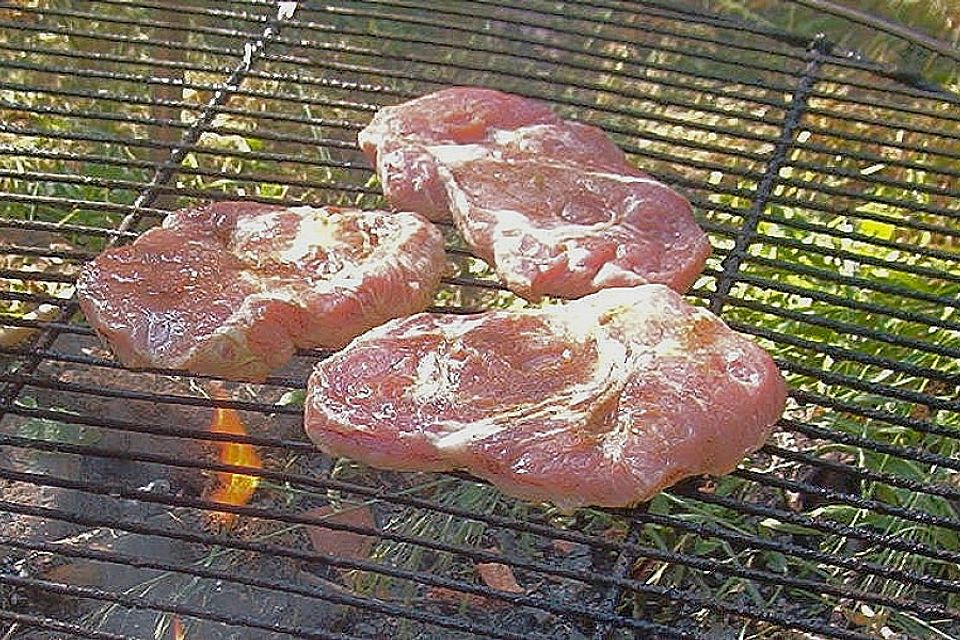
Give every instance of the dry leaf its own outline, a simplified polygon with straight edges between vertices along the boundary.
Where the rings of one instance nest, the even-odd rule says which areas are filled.
[[[307,527],[307,533],[315,550],[321,553],[341,558],[352,559],[367,559],[376,541],[376,537],[343,530],[329,529],[318,525]],[[369,506],[363,505],[356,507],[348,507],[340,511],[334,511],[329,505],[306,512],[305,515],[333,524],[339,524],[373,529],[376,525]]]
[[[48,570],[43,573],[45,579],[53,582],[76,585],[91,585],[95,586],[101,584],[103,579],[103,572],[102,568],[91,562],[81,560],[57,566]]]
[[[428,599],[441,603],[459,606],[462,604],[472,607],[487,610],[504,608],[509,606],[509,603],[503,601],[474,594],[461,592],[441,586],[431,586],[425,594]]]
[[[186,640],[186,636],[185,629],[179,617],[173,616],[171,627],[171,634],[172,640]]]
[[[574,551],[577,547],[578,543],[566,540],[558,539],[553,539],[551,543],[553,550],[559,554],[568,555]]]
[[[890,613],[883,609],[875,609],[866,604],[861,604],[857,607],[849,608],[842,608],[841,611],[845,618],[854,624],[860,626],[878,628],[884,625]]]
[[[480,577],[485,584],[491,588],[501,591],[511,593],[527,593],[518,583],[512,570],[509,566],[499,563],[481,563],[476,565],[476,569]]]
[[[599,533],[600,539],[606,542],[618,542],[623,540],[626,536],[627,530],[624,525],[614,525]]]

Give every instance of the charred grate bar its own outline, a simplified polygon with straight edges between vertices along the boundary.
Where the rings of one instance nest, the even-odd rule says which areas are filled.
[[[822,63],[823,54],[826,47],[823,39],[817,39],[808,45],[809,62],[805,66],[790,100],[790,107],[787,113],[773,151],[753,197],[753,202],[736,234],[734,246],[721,263],[722,272],[717,282],[715,294],[711,298],[709,307],[712,312],[719,315],[736,280],[741,263],[747,255],[747,251],[755,238],[761,215],[769,203],[771,193],[780,180],[780,172],[792,147],[801,120],[807,109],[810,93],[817,79]]]
[[[0,638],[466,638],[778,637],[790,631],[831,638],[960,636],[958,409],[957,237],[960,98],[932,84],[818,41],[705,13],[699,3],[552,2],[353,0],[332,4],[235,0],[172,6],[153,0],[50,1],[0,12],[0,235],[2,403],[0,415]],[[71,292],[77,268],[110,244],[129,242],[175,207],[216,199],[379,205],[379,189],[355,142],[356,133],[379,107],[453,83],[486,85],[552,102],[561,113],[605,128],[637,164],[687,194],[714,246],[714,257],[690,295],[772,350],[792,385],[792,403],[772,442],[728,478],[690,480],[634,510],[583,510],[573,515],[506,499],[488,486],[461,475],[388,474],[321,457],[302,434],[297,397],[311,364],[326,352],[305,352],[262,385],[227,385],[228,397],[210,397],[210,379],[157,370],[129,373],[104,353],[79,315]],[[466,314],[502,302],[503,288],[453,240],[437,311]],[[246,478],[257,486],[250,503],[225,504],[209,490],[224,479]],[[229,435],[210,427],[217,410],[236,411],[247,432]],[[256,449],[262,469],[224,461],[226,447]]]
[[[183,134],[178,144],[171,148],[170,154],[163,164],[157,167],[149,184],[144,187],[119,225],[109,244],[115,244],[138,223],[148,208],[154,204],[161,193],[160,189],[172,179],[190,147],[196,143],[202,133],[211,123],[217,112],[228,100],[233,91],[237,89],[270,40],[276,37],[281,21],[290,17],[290,6],[281,2],[274,17],[259,36],[243,43],[243,57],[234,68],[221,87],[217,88],[212,97],[204,106],[199,116]],[[59,329],[53,328],[41,333],[34,344],[40,349],[47,348],[55,342]],[[21,390],[15,383],[8,383],[0,397],[0,405],[7,407]],[[79,312],[79,305],[74,301],[63,308],[57,322],[63,323]],[[43,358],[33,358],[21,366],[30,372],[39,365]],[[0,418],[4,414],[0,408]]]

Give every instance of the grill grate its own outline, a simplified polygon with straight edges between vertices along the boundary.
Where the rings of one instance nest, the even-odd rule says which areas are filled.
[[[152,0],[48,1],[35,7],[0,8],[0,199],[3,203],[0,330],[33,331],[28,341],[0,343],[0,452],[0,633],[2,638],[175,638],[179,624],[185,638],[460,638],[784,637],[786,630],[824,638],[960,637],[959,403],[958,236],[960,98],[830,45],[700,12],[695,3],[556,2],[352,0],[328,4],[233,0],[176,6]],[[714,256],[690,296],[769,348],[792,383],[791,404],[772,442],[727,479],[689,481],[633,510],[583,510],[573,515],[514,501],[459,474],[390,474],[319,456],[303,436],[295,395],[320,351],[305,352],[262,385],[227,385],[229,399],[209,398],[206,379],[160,370],[129,373],[104,354],[69,294],[76,267],[110,244],[129,242],[170,210],[205,198],[379,205],[379,191],[354,139],[376,109],[449,84],[483,84],[551,102],[562,114],[605,128],[639,165],[688,195],[715,248]],[[448,257],[457,273],[445,279],[436,310],[457,314],[510,301],[500,286],[451,236]],[[212,500],[206,488],[225,472],[257,477],[261,485],[250,504],[231,506]],[[265,462],[258,470],[216,462],[218,442],[252,445]],[[239,411],[249,435],[220,434],[208,428],[214,407]],[[507,564],[524,589],[516,592],[476,577],[483,563]],[[373,541],[370,554],[338,552],[315,540],[336,535]],[[329,515],[370,511],[375,525]]]

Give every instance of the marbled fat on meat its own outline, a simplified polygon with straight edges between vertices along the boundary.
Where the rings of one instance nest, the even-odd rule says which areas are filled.
[[[107,250],[85,267],[78,281],[79,302],[90,324],[125,366],[176,369],[248,380],[262,380],[270,371],[284,364],[298,348],[340,348],[355,336],[390,319],[422,311],[430,304],[444,265],[443,239],[437,228],[416,214],[330,208],[285,207],[239,202],[226,202],[169,214],[162,226],[148,231],[130,245]]]
[[[681,293],[690,287],[701,271],[710,252],[709,241],[694,220],[689,203],[677,193],[630,165],[622,152],[599,128],[562,120],[547,107],[535,101],[490,90],[462,87],[440,91],[397,106],[383,108],[359,135],[360,144],[375,165],[387,199],[397,208],[417,211],[435,220],[452,219],[476,254],[493,265],[505,284],[518,294],[533,301],[546,294],[574,299],[606,287],[662,283]]]
[[[469,317],[425,313],[388,323],[355,340],[348,348],[318,364],[310,380],[305,410],[306,433],[328,454],[350,457],[381,468],[426,471],[461,469],[488,480],[507,493],[525,499],[550,501],[561,507],[634,505],[686,476],[729,473],[745,455],[761,446],[784,409],[787,388],[775,364],[762,349],[733,331],[706,310],[691,306],[665,285],[607,289],[561,306],[515,312],[493,311]]]

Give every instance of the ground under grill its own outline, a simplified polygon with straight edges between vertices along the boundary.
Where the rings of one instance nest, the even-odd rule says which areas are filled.
[[[195,2],[181,7],[150,0],[47,1],[15,8],[0,3],[0,363],[0,639],[120,638],[718,638],[763,637],[887,638],[960,636],[960,465],[958,268],[960,121],[957,96],[830,44],[701,12],[701,3],[619,2],[346,0],[336,3],[241,0]],[[548,101],[563,115],[603,127],[638,165],[688,196],[715,252],[689,296],[771,350],[792,385],[790,405],[773,439],[729,478],[690,480],[634,510],[582,510],[572,514],[513,500],[461,474],[390,474],[318,455],[302,433],[300,403],[307,373],[323,352],[304,352],[260,386],[159,371],[127,372],[104,351],[78,311],[72,287],[79,266],[110,244],[128,243],[174,208],[217,199],[382,205],[372,170],[355,145],[356,134],[378,108],[451,84],[479,84]],[[435,303],[438,311],[460,314],[503,304],[510,296],[450,232],[450,273]],[[214,490],[233,475],[257,485],[251,499],[227,505]],[[262,469],[223,463],[227,444],[257,452]],[[217,410],[237,411],[246,436],[211,430]]]

